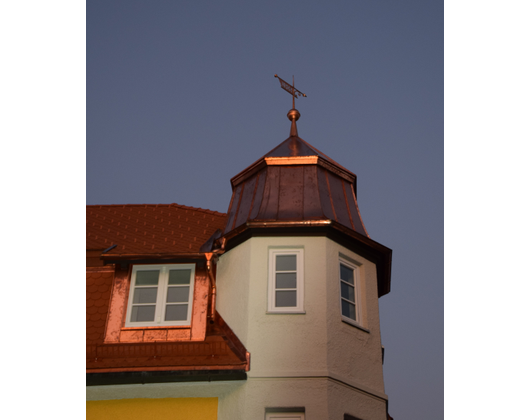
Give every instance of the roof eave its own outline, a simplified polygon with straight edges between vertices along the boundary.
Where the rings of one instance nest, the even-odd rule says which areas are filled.
[[[99,256],[105,265],[112,264],[119,264],[123,266],[126,266],[130,264],[158,264],[162,262],[167,263],[201,263],[207,260],[207,256],[202,252],[197,253],[153,253],[131,254],[103,254]]]
[[[288,221],[250,221],[229,232],[226,236],[226,252],[254,236],[325,236],[357,253],[375,264],[377,269],[378,298],[390,293],[391,276],[392,250],[379,243],[332,220],[320,219],[322,220]]]
[[[86,372],[86,386],[109,385],[135,384],[158,383],[210,381],[222,381],[247,380],[247,375],[244,369],[229,367],[225,369],[205,370],[149,370],[106,372]]]

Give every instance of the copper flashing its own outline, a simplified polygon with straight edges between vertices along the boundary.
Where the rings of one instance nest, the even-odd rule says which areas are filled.
[[[247,222],[246,226],[249,227],[297,227],[302,226],[306,227],[313,226],[326,226],[331,225],[334,221],[327,219],[318,220],[282,221],[255,221],[257,220]],[[226,237],[233,236],[231,235]]]
[[[265,157],[264,159],[267,165],[297,165],[318,164],[318,156],[295,156],[289,157]]]

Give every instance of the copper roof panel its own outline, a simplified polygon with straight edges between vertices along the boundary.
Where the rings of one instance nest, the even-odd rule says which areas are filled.
[[[280,166],[279,200],[278,212],[276,219],[300,220],[304,218],[303,209],[304,175],[303,168],[290,166]]]
[[[328,172],[327,176],[336,216],[338,222],[347,227],[353,229],[353,225],[350,218],[344,194],[344,190],[342,184],[342,180],[333,174]]]
[[[263,194],[267,172],[267,170],[257,174],[258,179],[254,197],[253,198],[252,209],[250,213],[249,218],[251,220],[256,218],[259,212],[263,199]]]
[[[276,220],[278,212],[278,196],[280,176],[280,166],[271,166],[266,169],[267,173],[265,183],[262,203],[258,215],[256,219],[261,220]]]
[[[369,236],[362,222],[356,199],[353,190],[353,186],[350,184],[344,183],[347,200],[349,207],[349,212],[351,216],[354,227],[354,230],[367,236]]]
[[[303,206],[304,212],[304,220],[313,219],[319,219],[323,217],[323,214],[319,194],[317,174],[317,165],[310,165],[308,166],[304,166],[303,177],[304,175],[304,196],[303,198],[304,202]]]
[[[227,223],[226,224],[225,232],[227,232],[234,228],[235,217],[239,207],[239,200],[240,194],[244,184],[239,184],[233,192],[233,194],[229,210]]]
[[[256,183],[256,175],[251,178],[243,183],[243,188],[240,197],[239,209],[236,218],[235,227],[239,226],[247,221],[249,216],[254,195]]]
[[[336,220],[333,209],[329,190],[326,175],[326,171],[318,166],[317,170],[318,178],[318,184],[320,197],[321,207],[325,217],[332,220]]]
[[[265,155],[265,156],[270,157],[298,156],[309,156],[320,155],[317,151],[306,143],[301,141],[301,139],[297,137],[289,137],[289,138]]]

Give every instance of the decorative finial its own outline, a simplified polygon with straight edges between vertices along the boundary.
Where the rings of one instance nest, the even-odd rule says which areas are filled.
[[[297,131],[296,122],[300,117],[299,111],[295,109],[295,99],[300,95],[304,97],[308,96],[294,87],[294,74],[293,77],[293,84],[292,86],[279,77],[276,73],[274,76],[279,79],[282,88],[291,94],[293,98],[293,106],[291,110],[287,114],[288,119],[292,121],[291,127],[291,131],[290,135],[298,137]]]

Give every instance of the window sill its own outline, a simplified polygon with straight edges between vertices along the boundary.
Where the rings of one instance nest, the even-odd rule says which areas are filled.
[[[363,327],[354,321],[344,317],[342,317],[342,322],[352,326],[367,333],[370,333],[370,330],[366,328]]]
[[[189,329],[192,327],[189,325],[181,325],[179,326],[148,326],[128,327],[123,327],[122,326],[121,331],[126,331],[145,330],[153,330],[160,329],[158,330],[179,329]]]

